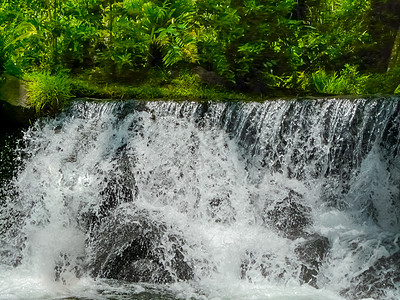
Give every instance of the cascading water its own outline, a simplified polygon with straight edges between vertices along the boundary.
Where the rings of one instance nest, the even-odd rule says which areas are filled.
[[[142,102],[138,101],[114,102],[80,101],[58,117],[37,122],[27,130],[14,152],[15,172],[1,183],[0,299],[240,299],[399,299],[400,292],[400,102],[397,98],[382,99],[277,101],[253,103]]]

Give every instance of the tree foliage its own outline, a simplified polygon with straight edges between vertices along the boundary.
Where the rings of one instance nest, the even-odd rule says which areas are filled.
[[[283,88],[306,92],[353,93],[374,92],[375,78],[383,76],[397,82],[389,86],[376,88],[377,92],[393,92],[399,83],[398,67],[389,65],[399,54],[392,51],[400,26],[400,4],[396,0],[187,0],[5,0],[0,3],[0,70],[17,75],[40,70],[51,73],[68,70],[75,74],[82,73],[107,80],[133,79],[155,68],[172,71],[190,69],[197,65],[214,72],[239,90],[262,92]],[[342,89],[342,82],[353,87]],[[331,86],[321,87],[324,82],[331,82]],[[368,88],[368,77],[372,83]]]

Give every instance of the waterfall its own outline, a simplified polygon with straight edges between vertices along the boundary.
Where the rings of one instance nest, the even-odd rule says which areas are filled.
[[[0,145],[12,145],[12,155],[7,146],[2,149],[2,162],[6,157],[8,170],[0,186],[0,299],[7,299],[124,299],[187,299],[399,299],[400,290],[400,99],[393,97],[382,98],[278,100],[261,103],[144,101],[105,102],[90,100],[77,101],[57,117],[35,121],[19,138],[12,136]]]

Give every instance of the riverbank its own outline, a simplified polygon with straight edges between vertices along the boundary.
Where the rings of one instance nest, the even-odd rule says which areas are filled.
[[[71,75],[61,72],[54,75],[44,72],[33,73],[23,76],[21,83],[26,86],[27,93],[24,100],[27,106],[34,108],[38,115],[54,114],[59,111],[73,99],[87,97],[91,98],[120,100],[135,99],[153,99],[194,100],[199,101],[206,100],[239,100],[243,101],[252,98],[258,98],[263,95],[254,95],[237,92],[232,89],[230,90],[216,74],[209,75],[209,77],[213,76],[216,78],[208,78],[202,77],[194,72],[185,71],[178,74],[173,74],[166,72],[159,71],[133,76],[129,79],[125,78],[109,78],[94,74],[87,74]]]
[[[87,98],[120,100],[135,99],[152,100],[165,99],[177,101],[187,100],[198,101],[255,101],[260,102],[277,98],[318,97],[343,96],[343,90],[333,88],[336,83],[331,80],[323,80],[314,76],[303,80],[307,83],[302,90],[269,88],[262,83],[254,82],[244,92],[239,86],[225,80],[215,73],[199,67],[174,72],[161,69],[138,73],[129,73],[122,77],[107,76],[93,72],[70,74],[66,72],[60,72],[53,74],[44,71],[22,75],[18,78],[8,75],[3,75],[0,81],[0,106],[1,126],[2,130],[15,126],[25,125],[38,117],[55,115],[71,103],[74,99]],[[358,90],[357,97],[361,96],[362,89]]]
[[[90,75],[76,75],[72,76],[66,73],[58,73],[54,75],[44,72],[39,72],[21,76],[21,79],[4,73],[0,79],[0,103],[1,131],[8,131],[15,127],[27,125],[35,118],[51,115],[55,115],[77,98],[90,98],[120,100],[135,99],[143,99],[147,100],[156,99],[186,100],[205,101],[211,100],[228,101],[245,101],[251,99],[251,95],[230,91],[217,80],[212,83],[205,83],[199,75],[192,73],[171,74],[160,72],[156,74],[145,74],[138,80],[112,80],[107,78]]]

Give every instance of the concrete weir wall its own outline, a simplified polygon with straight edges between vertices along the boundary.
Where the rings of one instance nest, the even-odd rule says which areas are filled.
[[[24,126],[28,124],[34,117],[34,111],[27,106],[26,97],[27,93],[25,84],[22,80],[10,75],[4,74],[0,76],[0,132],[5,132],[10,131],[18,127]]]

